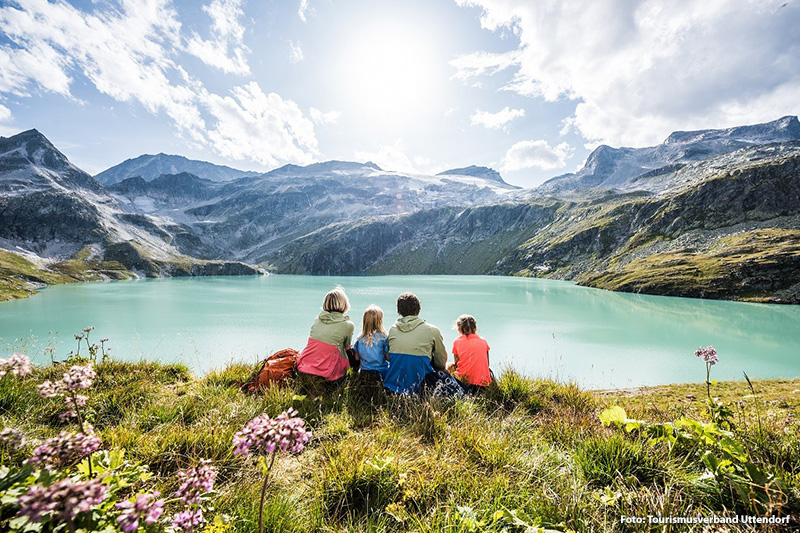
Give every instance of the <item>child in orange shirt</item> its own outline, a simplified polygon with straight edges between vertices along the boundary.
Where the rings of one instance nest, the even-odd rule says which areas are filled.
[[[452,351],[455,363],[451,368],[458,378],[466,383],[471,392],[478,392],[490,384],[492,380],[489,365],[489,352],[490,348],[486,340],[476,334],[477,326],[475,318],[470,315],[461,315],[456,322],[456,326],[461,336],[454,341]]]

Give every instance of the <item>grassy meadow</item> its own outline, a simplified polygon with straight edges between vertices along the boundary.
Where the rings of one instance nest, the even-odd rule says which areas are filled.
[[[712,441],[667,443],[638,428],[628,432],[619,424],[602,425],[599,416],[608,406],[620,405],[631,419],[660,423],[685,417],[707,423],[705,383],[616,391],[584,391],[575,385],[526,378],[507,368],[484,396],[452,401],[388,396],[353,377],[321,388],[297,379],[259,395],[246,395],[231,383],[247,379],[254,369],[248,365],[234,365],[202,377],[193,377],[185,366],[109,361],[96,364],[97,377],[87,395],[86,413],[106,449],[123,449],[127,460],[146,464],[154,475],[152,482],[164,494],[174,493],[179,483],[175,473],[207,458],[218,468],[212,515],[221,517],[203,531],[256,532],[262,476],[252,459],[233,455],[232,438],[247,422],[263,412],[273,416],[293,406],[314,434],[303,453],[278,455],[266,492],[264,515],[266,532],[365,531],[470,532],[483,531],[538,531],[543,528],[561,531],[704,531],[703,526],[636,525],[622,522],[620,517],[750,514],[792,516],[793,528],[800,528],[800,380],[754,381],[752,392],[745,382],[713,384],[711,392],[730,408],[731,434],[753,465],[776,481],[766,500],[734,490],[727,477],[711,476],[702,452],[715,446]],[[37,368],[27,377],[8,376],[0,382],[0,422],[19,429],[32,441],[20,450],[0,445],[2,465],[21,466],[38,442],[68,427],[58,417],[63,405],[37,396],[36,385],[47,379],[59,379],[69,363]],[[4,499],[0,520],[2,530],[17,510]],[[738,526],[735,531],[783,531],[786,526]],[[141,488],[134,484],[125,490],[133,495]]]

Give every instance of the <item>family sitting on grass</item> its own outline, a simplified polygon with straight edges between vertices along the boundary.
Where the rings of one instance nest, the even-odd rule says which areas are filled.
[[[421,306],[417,296],[409,292],[401,294],[397,300],[397,311],[400,316],[387,333],[383,324],[383,311],[373,304],[364,311],[361,334],[351,348],[355,327],[345,314],[351,307],[343,288],[336,288],[325,296],[321,312],[312,325],[307,346],[297,355],[297,372],[318,377],[328,381],[336,381],[344,377],[349,367],[359,372],[362,378],[381,384],[387,389],[398,394],[416,393],[425,388],[439,395],[457,395],[465,392],[478,393],[491,383],[488,342],[476,333],[477,327],[475,318],[464,314],[458,318],[456,326],[461,335],[453,344],[454,363],[447,365],[447,353],[440,330],[419,317]]]

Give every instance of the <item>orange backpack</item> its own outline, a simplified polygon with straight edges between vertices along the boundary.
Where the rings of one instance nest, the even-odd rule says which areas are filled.
[[[291,348],[287,348],[274,353],[264,360],[260,368],[246,383],[239,384],[243,391],[252,393],[268,388],[274,384],[280,384],[294,373],[298,354],[299,352]]]

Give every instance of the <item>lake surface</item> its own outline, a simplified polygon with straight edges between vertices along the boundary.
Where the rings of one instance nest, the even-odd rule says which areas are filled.
[[[698,346],[715,345],[721,357],[711,376],[716,379],[742,379],[742,371],[759,378],[800,377],[800,306],[779,306],[625,294],[580,287],[568,282],[505,277],[459,276],[314,277],[277,275],[252,277],[179,278],[54,286],[29,299],[0,303],[0,356],[20,349],[42,364],[49,360],[44,347],[55,346],[61,358],[75,346],[73,334],[93,325],[92,341],[107,337],[114,357],[186,363],[199,374],[233,361],[254,362],[283,347],[302,348],[325,293],[337,284],[344,286],[354,307],[350,314],[359,332],[363,309],[373,303],[384,308],[387,330],[396,317],[395,300],[399,293],[409,290],[421,297],[422,317],[441,328],[448,351],[457,335],[452,326],[459,314],[468,313],[476,316],[480,334],[489,341],[492,367],[497,371],[508,365],[530,375],[577,381],[584,387],[619,387],[705,380],[704,364],[693,355]]]

